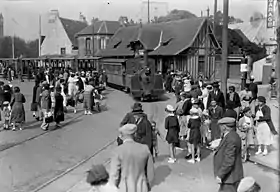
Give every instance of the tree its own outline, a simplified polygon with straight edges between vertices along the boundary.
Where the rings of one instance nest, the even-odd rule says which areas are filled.
[[[241,54],[244,52],[252,56],[254,62],[255,61],[256,61],[265,57],[266,57],[266,49],[263,47],[261,47],[256,44],[249,41],[244,41],[244,40],[239,34],[237,31],[231,29],[227,29],[229,30],[228,37],[228,54]],[[216,33],[216,37],[221,47],[222,47],[222,27],[221,25],[217,25],[215,29]]]
[[[220,11],[217,11],[216,16],[216,22],[220,25],[224,24],[223,23],[223,15],[222,11],[218,10]],[[235,16],[230,16],[228,17],[229,23],[243,23],[243,20],[242,20],[238,18],[233,17]],[[210,15],[210,19],[213,23],[214,20],[214,16],[212,15]]]
[[[175,9],[170,12],[170,13],[165,16],[161,16],[158,18],[154,18],[153,22],[159,23],[172,21],[176,20],[192,18],[196,18],[197,16],[194,14],[188,11],[184,10],[179,10]]]
[[[118,20],[121,24],[123,26],[130,26],[138,24],[132,19],[128,20],[130,19],[126,16],[120,16]]]
[[[15,37],[14,40],[15,58],[22,56],[22,57],[29,58],[35,58],[39,56],[38,47],[38,40],[35,40],[27,42],[24,40],[18,37]],[[0,58],[12,58],[13,54],[12,53],[12,37],[8,36],[7,36],[0,39]]]

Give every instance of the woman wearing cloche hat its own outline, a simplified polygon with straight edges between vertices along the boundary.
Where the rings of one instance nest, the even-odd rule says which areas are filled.
[[[175,155],[175,147],[179,142],[179,137],[180,127],[178,119],[176,115],[174,114],[175,110],[173,106],[171,105],[167,105],[165,109],[166,113],[167,111],[167,116],[165,119],[165,128],[167,131],[166,140],[169,144],[170,153],[170,157],[168,161],[170,163],[175,163],[176,160]]]

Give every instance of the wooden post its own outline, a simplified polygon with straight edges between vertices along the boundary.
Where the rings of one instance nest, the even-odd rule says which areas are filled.
[[[229,0],[224,0],[223,11],[223,26],[222,43],[222,62],[221,79],[221,89],[224,94],[225,97],[227,92],[227,87],[228,69],[228,14],[229,4]]]

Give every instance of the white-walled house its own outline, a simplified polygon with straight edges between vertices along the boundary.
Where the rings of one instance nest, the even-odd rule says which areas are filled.
[[[77,21],[60,17],[58,11],[56,10],[52,10],[47,16],[42,19],[42,25],[41,56],[48,55],[68,55],[72,54],[78,49],[77,44],[77,42],[74,35],[83,29],[88,26],[85,22]]]

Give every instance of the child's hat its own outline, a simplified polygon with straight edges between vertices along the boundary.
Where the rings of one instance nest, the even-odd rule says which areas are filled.
[[[4,101],[3,104],[4,105],[9,105],[9,102],[8,101]]]

